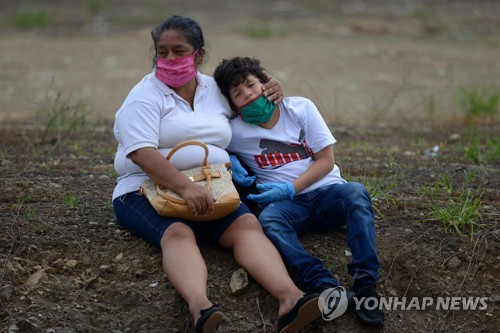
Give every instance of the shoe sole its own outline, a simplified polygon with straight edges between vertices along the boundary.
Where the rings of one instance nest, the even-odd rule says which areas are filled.
[[[297,333],[299,330],[319,317],[321,314],[318,303],[319,296],[311,299],[302,305],[294,321],[293,321],[288,325],[283,328],[279,333]]]
[[[205,333],[218,333],[217,329],[220,323],[227,320],[226,316],[221,312],[219,311],[215,311],[217,312],[213,312],[210,316],[205,322],[202,327],[202,332]]]

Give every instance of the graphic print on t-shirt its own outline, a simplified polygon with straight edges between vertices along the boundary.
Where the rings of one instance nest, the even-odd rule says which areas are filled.
[[[269,168],[276,168],[288,163],[299,160],[310,158],[313,154],[306,142],[304,136],[304,134],[301,130],[299,137],[298,144],[294,143],[289,144],[269,139],[260,139],[259,147],[263,149],[260,155],[254,155],[254,159],[260,169]]]

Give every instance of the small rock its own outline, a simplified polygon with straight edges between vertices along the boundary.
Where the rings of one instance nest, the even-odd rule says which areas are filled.
[[[45,268],[44,269],[46,272],[47,273],[51,274],[55,274],[59,271],[55,268],[50,266],[48,266]]]
[[[236,295],[240,294],[247,289],[249,285],[248,280],[248,275],[247,271],[243,268],[240,268],[234,272],[231,277],[230,285],[232,294]]]
[[[30,276],[27,281],[26,284],[31,288],[35,288],[41,281],[45,281],[48,278],[45,271],[42,269],[39,270],[31,275]]]
[[[433,158],[438,156],[439,148],[438,144],[433,147],[425,150],[424,151],[423,153],[425,157],[429,157]]]
[[[56,260],[52,263],[52,267],[53,266],[57,268],[59,268],[63,267],[63,260],[60,258]]]
[[[147,275],[147,271],[143,269],[139,269],[134,272],[134,276],[137,278],[145,278]]]
[[[488,302],[495,303],[500,303],[500,295],[498,295],[494,294],[490,296],[488,300],[490,301]]]
[[[394,288],[390,287],[386,288],[385,289],[388,295],[392,297],[396,297],[397,296],[397,292]]]
[[[78,262],[77,260],[71,259],[72,260],[67,260],[66,265],[67,267],[72,268],[73,268],[77,266]]]
[[[20,320],[17,324],[11,325],[8,330],[9,333],[15,333],[19,332],[26,333],[32,333],[39,332],[40,328],[40,326],[30,321],[32,318],[31,316],[30,319],[24,319]]]
[[[449,138],[450,141],[458,141],[461,137],[462,136],[458,133],[454,133],[450,135]]]
[[[13,286],[10,284],[6,284],[0,288],[0,300],[7,301],[9,301],[10,298],[13,290]]]
[[[447,263],[447,267],[450,268],[456,268],[460,266],[461,265],[461,261],[455,256],[453,256]]]
[[[9,326],[7,333],[15,333],[19,332],[19,327],[15,324],[13,324]]]
[[[71,282],[70,281],[66,276],[62,275],[60,276],[59,277],[59,281],[62,285],[66,287],[69,286],[70,286]]]

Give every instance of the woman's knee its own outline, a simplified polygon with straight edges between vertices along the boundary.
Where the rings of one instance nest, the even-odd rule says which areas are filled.
[[[191,228],[187,225],[182,223],[174,223],[168,227],[163,234],[161,240],[162,247],[165,243],[170,241],[174,239],[181,239],[192,240],[196,241],[194,233]]]
[[[220,239],[220,244],[225,247],[232,248],[235,243],[242,240],[247,239],[256,235],[260,235],[264,236],[262,227],[256,217],[252,214],[246,214],[241,216],[237,219],[225,230]]]

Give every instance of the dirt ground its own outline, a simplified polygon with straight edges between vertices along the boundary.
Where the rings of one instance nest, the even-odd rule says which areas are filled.
[[[460,88],[499,86],[500,70],[500,4],[496,1],[251,1],[133,1],[4,1],[0,5],[0,176],[3,191],[0,195],[0,332],[193,332],[186,306],[161,272],[160,251],[117,225],[110,203],[115,180],[113,158],[116,145],[112,132],[112,117],[131,87],[150,70],[150,30],[165,14],[176,13],[196,18],[205,30],[210,58],[203,71],[210,74],[220,59],[234,55],[256,56],[282,83],[286,95],[304,95],[316,102],[339,142],[335,145],[336,159],[344,176],[364,182],[370,187],[380,179],[382,192],[390,198],[375,197],[377,248],[381,265],[378,291],[384,297],[487,297],[486,310],[387,310],[384,328],[371,328],[361,324],[351,310],[332,322],[316,321],[303,332],[497,332],[500,326],[499,159],[487,159],[482,165],[467,159],[464,152],[474,127],[484,149],[493,140],[498,148],[499,118],[477,123],[466,122],[456,96]],[[230,253],[200,243],[209,271],[209,297],[222,305],[230,321],[223,328],[223,332],[271,332],[277,315],[277,302],[252,280],[249,289],[239,296],[230,295],[230,275],[238,268]],[[472,187],[483,189],[481,223],[473,238],[445,231],[438,222],[421,222],[428,217],[421,186],[435,183],[438,167],[450,175],[453,184],[462,184],[466,174],[476,173]],[[350,259],[343,231],[330,234],[308,234],[301,237],[307,249],[326,262],[346,288],[352,284],[346,266]],[[46,131],[47,116],[39,116],[40,107],[59,95],[70,104],[81,101],[91,108],[86,125],[75,133]],[[48,12],[51,21],[46,27],[19,29],[13,22],[20,12]],[[434,159],[429,157],[429,148],[440,147]]]

